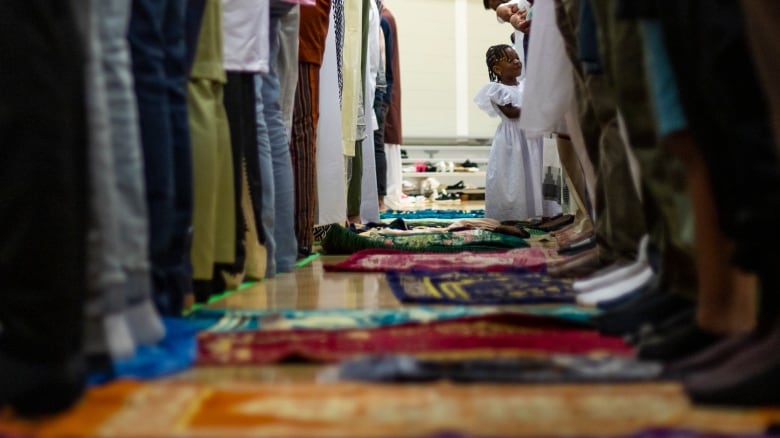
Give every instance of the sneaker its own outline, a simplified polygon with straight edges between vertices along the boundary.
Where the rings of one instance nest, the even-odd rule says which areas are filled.
[[[476,163],[470,162],[471,161],[467,159],[466,161],[460,164],[461,167],[468,168],[477,168],[480,166]]]

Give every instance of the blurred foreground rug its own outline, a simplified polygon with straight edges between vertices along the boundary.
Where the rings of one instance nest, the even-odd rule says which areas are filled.
[[[313,437],[317,436],[362,437],[490,436],[495,437],[569,436],[659,438],[697,438],[709,436],[736,436],[762,433],[771,421],[780,418],[779,411],[740,411],[699,409],[691,406],[677,384],[577,385],[543,386],[425,384],[404,386],[341,383],[337,384],[258,384],[254,383],[206,384],[172,382],[144,383],[119,381],[105,386],[91,389],[81,403],[64,415],[37,422],[20,422],[0,415],[0,436],[27,437],[153,437],[157,438],[180,437]]]
[[[469,317],[423,324],[407,324],[371,329],[327,330],[263,330],[226,333],[204,332],[198,336],[198,365],[234,365],[267,364],[288,360],[319,362],[335,362],[363,355],[390,354],[407,354],[422,357],[456,359],[529,356],[553,353],[587,354],[592,353],[632,354],[633,350],[620,338],[603,336],[593,330],[582,330],[579,323],[568,323],[560,319],[518,314],[499,314]]]

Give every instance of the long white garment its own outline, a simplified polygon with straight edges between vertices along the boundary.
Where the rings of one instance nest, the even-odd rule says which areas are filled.
[[[497,107],[509,104],[523,109],[523,84],[512,86],[492,82],[480,90],[474,100],[478,107],[492,117],[500,117],[500,122],[495,134],[488,160],[485,199],[485,217],[498,220],[519,220],[541,216],[543,212],[543,195],[541,189],[541,174],[542,150],[540,142],[533,142],[533,152],[524,132],[520,127],[517,119],[508,119]]]
[[[385,143],[385,149],[387,168],[386,193],[384,201],[387,207],[391,209],[398,210],[402,208],[401,202],[403,193],[402,188],[402,168],[401,145],[397,144],[391,144]]]
[[[344,157],[342,143],[342,136],[341,113],[340,109],[334,12],[332,8],[330,15],[330,23],[327,34],[323,61],[320,71],[320,116],[317,133],[317,164],[318,212],[317,225],[323,225],[337,223],[342,224],[346,221],[347,201],[346,193]]]
[[[362,152],[363,170],[361,188],[361,200],[360,214],[362,223],[379,222],[378,196],[373,133],[377,126],[377,121],[375,117],[366,117],[366,130],[368,134],[362,143]],[[366,72],[366,77],[363,103],[366,115],[374,115],[373,106],[376,89],[376,79],[380,66],[380,51],[379,40],[380,22],[379,12],[375,1],[371,0],[369,3],[371,8],[369,14],[369,27],[367,43]]]
[[[564,41],[557,26],[553,0],[537,0],[534,5],[534,12],[525,83],[524,109],[520,118],[520,125],[528,137],[538,137],[564,129],[564,116],[574,100],[574,77],[571,63],[566,54]]]
[[[345,0],[344,5],[344,35],[342,72],[343,76],[343,87],[341,111],[342,118],[343,146],[344,155],[351,157],[355,156],[355,144],[358,139],[357,125],[358,121],[358,109],[361,104],[360,100],[361,78],[362,36],[362,10],[363,4],[362,0]]]

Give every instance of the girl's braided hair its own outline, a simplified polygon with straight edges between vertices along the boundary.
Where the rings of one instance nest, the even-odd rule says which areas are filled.
[[[489,76],[491,82],[500,82],[500,77],[493,71],[493,67],[500,61],[508,58],[506,54],[507,49],[512,49],[512,46],[505,44],[501,44],[492,46],[487,50],[486,55],[486,63],[488,68]]]

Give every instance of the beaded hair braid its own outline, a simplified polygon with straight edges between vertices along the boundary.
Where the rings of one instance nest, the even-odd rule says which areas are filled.
[[[500,77],[493,71],[493,67],[500,61],[508,58],[506,54],[507,49],[511,49],[513,47],[506,44],[501,44],[492,46],[487,50],[486,55],[486,63],[488,68],[489,76],[491,82],[500,82]]]

